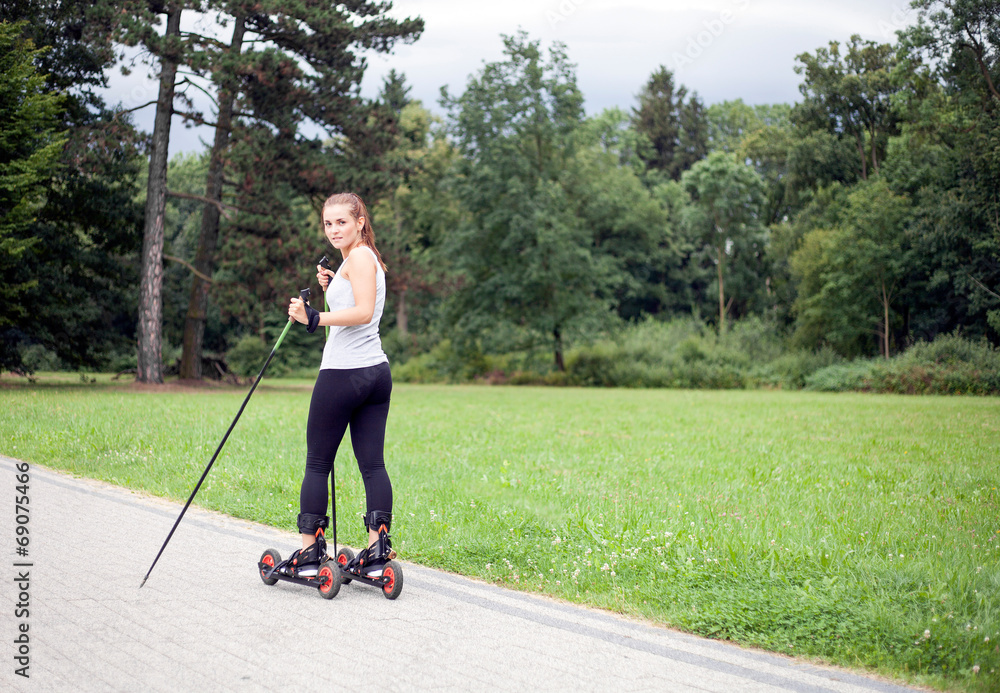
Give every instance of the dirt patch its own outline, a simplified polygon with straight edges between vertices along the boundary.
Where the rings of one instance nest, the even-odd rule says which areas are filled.
[[[236,389],[242,389],[249,386],[228,384],[218,381],[187,379],[158,384],[134,382],[128,383],[122,383],[116,386],[134,392],[167,393],[200,393],[216,391],[230,391]]]

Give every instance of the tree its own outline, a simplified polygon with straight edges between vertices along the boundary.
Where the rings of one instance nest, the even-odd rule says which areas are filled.
[[[387,306],[394,309],[384,325],[388,328],[394,327],[405,344],[410,343],[411,320],[420,304],[438,300],[446,290],[447,261],[440,253],[446,234],[459,223],[459,205],[450,191],[450,172],[455,162],[457,152],[449,141],[440,118],[434,116],[417,101],[408,100],[403,76],[391,71],[382,90],[382,101],[395,111],[397,106],[399,134],[397,145],[389,154],[400,177],[398,185],[371,209],[378,235],[380,250],[390,270],[387,276]],[[429,326],[429,316],[423,315],[418,330]]]
[[[136,203],[141,158],[141,140],[127,115],[117,117],[105,105],[98,90],[106,84],[106,71],[116,58],[112,40],[114,13],[105,2],[69,3],[54,0],[14,0],[0,3],[0,22],[45,17],[46,21],[20,21],[21,35],[42,49],[34,57],[35,69],[47,76],[42,88],[51,98],[59,100],[58,128],[66,133],[65,144],[58,150],[58,163],[32,211],[30,223],[21,228],[21,238],[31,243],[16,271],[32,284],[23,300],[33,313],[4,331],[3,341],[11,354],[32,346],[42,347],[69,366],[106,368],[134,353],[135,254],[140,238],[141,206]]]
[[[583,122],[582,96],[577,87],[575,73],[561,44],[553,44],[545,61],[538,44],[522,33],[504,37],[505,60],[488,64],[470,80],[463,95],[453,98],[443,91],[442,104],[448,109],[452,136],[460,152],[455,193],[469,215],[449,239],[456,269],[460,273],[459,288],[450,298],[447,310],[458,338],[473,345],[500,338],[504,349],[530,347],[540,339],[552,349],[556,369],[565,370],[564,351],[573,333],[584,332],[607,317],[609,277],[584,223],[575,213],[574,202],[565,184],[566,169],[574,165],[577,133]]]
[[[794,69],[805,77],[799,89],[805,98],[794,110],[794,118],[798,124],[825,131],[849,139],[855,146],[861,179],[866,179],[870,173],[877,173],[884,157],[889,137],[898,133],[899,119],[891,101],[901,87],[892,80],[892,72],[897,63],[895,50],[891,45],[862,40],[860,36],[853,35],[847,45],[847,52],[841,57],[840,44],[833,40],[827,48],[818,48],[815,54],[803,53],[796,58],[801,64]]]
[[[966,1],[931,2],[920,0],[912,4],[920,10],[918,23],[900,33],[901,52],[905,53],[908,83],[917,86],[899,100],[909,121],[898,149],[901,164],[893,173],[894,184],[906,190],[913,198],[913,270],[920,291],[912,291],[912,320],[908,321],[920,336],[929,338],[940,331],[962,330],[967,335],[989,335],[995,342],[1000,332],[1000,312],[995,294],[1000,280],[1000,164],[995,152],[1000,145],[1000,14],[996,2]]]
[[[656,190],[643,185],[644,164],[638,155],[641,137],[631,125],[628,114],[618,109],[608,109],[584,122],[578,138],[579,146],[573,166],[568,169],[571,198],[576,201],[577,214],[590,230],[595,254],[607,263],[614,308],[621,319],[630,320],[666,313],[682,304],[683,279],[676,274],[681,264],[682,251],[676,232],[677,221]]]
[[[708,153],[708,133],[704,106],[696,93],[689,97],[686,87],[675,87],[673,73],[662,66],[651,75],[638,97],[639,103],[633,112],[633,123],[636,130],[648,138],[649,146],[641,154],[651,169],[661,171],[674,180],[680,180],[681,174]]]
[[[164,226],[169,138],[177,70],[181,57],[180,27],[181,7],[169,6],[162,9],[167,13],[166,28],[162,43],[151,39],[149,45],[157,46],[161,61],[158,96],[152,136],[145,208],[145,217],[141,261],[138,321],[137,382],[148,383],[163,383],[161,330],[162,326],[162,295]]]
[[[61,97],[44,89],[45,77],[37,72],[33,61],[41,54],[31,41],[21,37],[23,25],[0,22],[0,275],[3,279],[0,288],[0,329],[7,331],[33,312],[25,303],[25,297],[38,280],[22,271],[26,257],[36,241],[29,231],[33,216],[43,203],[45,190],[55,175],[65,138],[59,127],[59,114],[63,107]],[[11,339],[4,338],[4,350],[0,354],[0,367],[20,367],[20,358]]]
[[[920,11],[917,24],[903,32],[904,45],[929,54],[937,62],[951,71],[953,77],[963,78],[963,86],[973,87],[1000,105],[1000,3],[991,0],[915,0],[912,5]],[[967,65],[970,69],[961,69]]]
[[[805,235],[801,248],[793,255],[791,263],[794,275],[799,283],[799,294],[795,307],[798,321],[795,339],[800,343],[812,346],[829,345],[845,355],[855,356],[863,353],[876,335],[879,352],[888,359],[895,325],[898,318],[894,305],[907,282],[908,250],[905,233],[910,207],[909,199],[892,192],[884,178],[880,177],[856,187],[848,196],[839,225],[831,228],[818,228]]]
[[[691,197],[691,204],[687,212],[687,224],[699,234],[702,241],[713,250],[717,275],[719,328],[720,335],[725,332],[725,317],[729,307],[725,299],[725,278],[728,264],[761,264],[763,259],[764,228],[759,217],[763,194],[763,182],[753,169],[737,162],[733,156],[722,152],[714,152],[685,173],[681,181]],[[758,278],[763,272],[753,272]]]
[[[361,2],[331,8],[313,4],[290,4],[273,0],[255,3],[227,2],[224,8],[230,15],[233,32],[230,44],[207,53],[199,69],[210,74],[216,94],[215,132],[205,190],[201,234],[193,266],[191,294],[187,313],[181,369],[182,378],[200,378],[202,344],[210,282],[204,278],[212,274],[219,233],[225,162],[235,119],[250,119],[271,125],[278,138],[301,137],[298,130],[307,120],[333,136],[348,136],[356,132],[385,149],[385,138],[367,136],[376,107],[359,101],[355,93],[364,73],[365,61],[356,56],[357,50],[389,51],[399,41],[412,42],[422,33],[423,23],[418,19],[397,20],[387,16],[389,3]],[[296,185],[304,195],[316,194],[310,186]],[[304,178],[294,167],[287,169],[293,180]],[[252,140],[264,146],[263,130]],[[376,161],[367,161],[367,167],[376,168]]]

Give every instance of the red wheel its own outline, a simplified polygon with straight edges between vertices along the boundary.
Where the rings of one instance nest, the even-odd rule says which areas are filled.
[[[340,569],[328,561],[322,564],[319,569],[317,575],[317,580],[326,580],[319,588],[320,596],[326,599],[331,599],[336,596],[339,591],[341,584]]]
[[[278,552],[272,549],[267,549],[262,555],[259,562],[264,564],[270,568],[280,563],[280,556]],[[267,585],[274,585],[279,579],[275,577],[265,577],[266,569],[260,567],[259,571],[262,581]]]
[[[336,559],[341,568],[346,568],[349,563],[355,558],[355,553],[349,548],[343,547],[337,552]],[[352,579],[342,576],[343,584],[349,584]]]
[[[389,561],[384,566],[382,572],[382,576],[385,581],[382,587],[383,593],[386,598],[392,600],[396,599],[399,595],[403,586],[403,574],[400,565],[394,561]]]

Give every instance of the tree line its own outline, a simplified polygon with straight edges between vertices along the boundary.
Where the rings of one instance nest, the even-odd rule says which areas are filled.
[[[210,357],[270,340],[284,319],[284,304],[310,277],[324,247],[317,210],[328,193],[350,188],[370,200],[376,237],[390,270],[383,332],[392,354],[402,360],[447,340],[456,358],[517,351],[548,352],[552,370],[566,369],[566,351],[632,324],[691,316],[724,334],[735,321],[764,320],[795,349],[830,349],[845,357],[890,356],[913,344],[956,333],[996,343],[1000,334],[1000,142],[999,20],[990,3],[913,2],[920,19],[889,44],[852,37],[794,57],[802,96],[796,104],[748,105],[739,99],[707,105],[664,67],[654,69],[631,105],[587,116],[566,45],[543,46],[524,33],[504,37],[504,57],[472,74],[460,94],[441,90],[439,117],[410,97],[404,74],[390,73],[375,100],[358,95],[367,51],[419,39],[422,21],[388,19],[386,3],[344,3],[323,9],[278,2],[114,3],[70,4],[25,0],[0,3],[2,34],[0,181],[3,369],[25,369],[46,355],[71,368],[134,365],[141,381],[163,380],[163,339],[183,378],[203,377]],[[96,90],[136,50],[159,80],[154,131],[140,134],[125,108],[103,103]],[[169,158],[169,123],[177,118],[213,127],[214,139],[203,154]],[[212,17],[226,38],[185,30],[184,13]],[[212,113],[195,112],[193,91],[211,95]],[[42,10],[55,13],[48,23],[17,22]]]

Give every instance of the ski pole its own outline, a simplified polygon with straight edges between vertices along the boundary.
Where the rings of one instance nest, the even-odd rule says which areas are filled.
[[[337,521],[336,500],[335,477],[335,462],[331,468],[331,500],[333,531],[334,555],[335,557],[338,551],[337,542]],[[318,263],[321,267],[327,270],[332,270],[329,261],[325,254]],[[324,304],[327,311],[329,311],[329,302],[324,291]],[[329,337],[329,326],[325,327],[325,335],[328,340]]]
[[[327,270],[331,270],[328,258],[325,254],[319,261],[318,264],[323,268]],[[324,304],[327,312],[329,312],[329,304],[327,296],[324,290]],[[328,340],[329,336],[329,326],[325,326],[325,336]]]
[[[234,419],[225,434],[170,531],[155,558],[140,586],[140,590],[145,583],[159,559],[209,472],[234,428],[256,388],[294,321],[290,317],[248,393]],[[310,289],[305,289],[299,292],[303,302],[308,302],[311,293]]]

